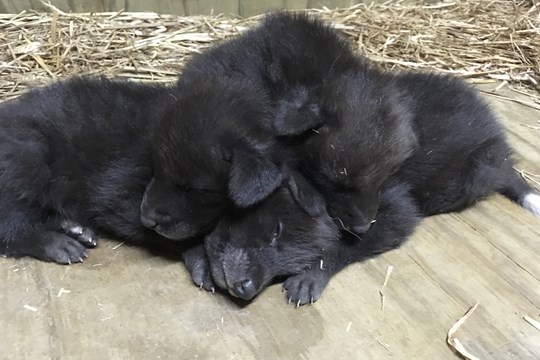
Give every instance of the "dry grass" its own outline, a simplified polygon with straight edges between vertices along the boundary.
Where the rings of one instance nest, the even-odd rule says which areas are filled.
[[[0,99],[19,95],[26,87],[47,82],[54,78],[75,74],[100,74],[154,81],[169,81],[175,78],[185,60],[192,54],[233,35],[257,22],[261,17],[240,19],[223,16],[203,17],[185,17],[147,13],[121,13],[68,14],[52,9],[54,13],[40,13],[26,12],[15,15],[0,14]],[[361,52],[387,67],[420,68],[434,68],[464,77],[474,82],[505,80],[511,84],[519,84],[538,93],[540,78],[540,3],[534,5],[532,1],[495,0],[462,0],[433,6],[414,6],[398,3],[368,6],[362,5],[340,10],[319,9],[313,11],[345,31]]]
[[[455,352],[463,359],[468,360],[479,360],[479,358],[473,355],[466,349],[458,338],[457,339],[456,333],[459,329],[478,307],[479,303],[477,303],[469,309],[457,322],[453,324],[453,325],[448,332],[447,337],[447,343],[451,348]]]

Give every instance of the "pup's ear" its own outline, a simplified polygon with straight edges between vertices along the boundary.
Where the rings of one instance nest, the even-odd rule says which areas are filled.
[[[321,215],[326,211],[326,204],[323,197],[315,188],[311,183],[306,180],[304,176],[297,171],[291,169],[288,173],[287,183],[291,193],[296,202],[311,216],[314,217]]]
[[[319,102],[317,98],[309,90],[304,87],[297,87],[290,91],[284,99],[277,102],[276,106],[276,110],[273,122],[276,135],[283,136],[289,136],[300,135],[311,129],[319,127],[323,124]]]
[[[242,149],[234,148],[229,179],[229,196],[238,207],[248,207],[268,197],[282,182],[283,176],[279,168],[272,162],[256,154],[250,153]]]

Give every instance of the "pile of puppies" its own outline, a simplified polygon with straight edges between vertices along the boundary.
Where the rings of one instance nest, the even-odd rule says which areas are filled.
[[[409,236],[422,217],[459,210],[492,193],[500,193],[540,216],[540,198],[513,170],[510,148],[493,114],[474,90],[455,78],[426,73],[384,72],[357,54],[336,30],[316,19],[301,14],[277,13],[267,16],[259,26],[190,59],[176,85],[156,86],[94,78],[75,78],[37,89],[0,106],[0,253],[13,257],[28,256],[64,264],[83,261],[88,248],[95,247],[98,234],[134,241],[177,240],[195,239],[182,255],[195,283],[212,292],[217,286],[242,299],[252,299],[274,279],[283,276],[288,299],[298,305],[317,301],[331,276],[349,264],[399,246]]]

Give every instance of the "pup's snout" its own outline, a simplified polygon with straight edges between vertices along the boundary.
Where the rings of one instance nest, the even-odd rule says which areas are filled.
[[[140,218],[142,225],[150,229],[154,229],[157,225],[157,222],[154,220],[147,217],[143,215],[141,215]]]
[[[229,293],[234,296],[245,300],[249,300],[253,298],[256,294],[256,290],[253,281],[250,279],[245,279],[234,283],[232,288],[229,289]]]
[[[171,221],[171,216],[163,212],[155,211],[144,211],[144,209],[141,213],[140,218],[142,225],[150,229],[155,229],[159,225],[165,225]]]

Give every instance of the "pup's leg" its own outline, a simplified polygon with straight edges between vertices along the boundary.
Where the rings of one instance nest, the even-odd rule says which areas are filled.
[[[87,256],[86,252],[87,248],[96,246],[95,235],[89,230],[70,221],[60,221],[56,219],[42,221],[39,209],[23,208],[12,205],[8,213],[0,218],[0,253],[14,257],[31,256],[41,260],[55,262],[62,264],[69,264],[83,261]]]
[[[86,241],[84,244],[76,239],[58,232],[39,229],[24,234],[16,243],[16,248],[9,249],[8,254],[18,257],[23,256],[31,256],[41,260],[59,263],[60,264],[69,264],[81,262],[87,257],[86,248]]]
[[[466,163],[460,168],[450,173],[441,172],[442,179],[436,179],[431,183],[438,183],[437,187],[424,192],[421,192],[425,189],[417,189],[420,195],[417,199],[422,212],[426,216],[462,210],[472,205],[477,201],[494,193],[500,192],[508,186],[509,176],[514,170],[509,148],[502,138],[496,138],[484,144],[468,156]]]
[[[324,257],[299,274],[289,277],[284,283],[283,287],[287,294],[288,301],[298,306],[314,302],[318,300],[331,277],[346,266],[400,246],[413,231],[420,219],[419,213],[409,193],[408,187],[402,184],[393,184],[385,187],[382,193],[380,208],[374,222],[367,232],[363,235],[361,241],[350,234],[344,233],[344,236],[333,249],[326,249]]]
[[[505,186],[499,190],[500,193],[512,201],[518,204],[536,216],[540,218],[540,194],[534,189],[512,168],[506,170],[506,179]]]
[[[14,257],[31,256],[43,260],[66,264],[82,261],[86,256],[86,248],[95,246],[95,236],[90,232],[77,225],[66,222],[63,227],[60,219],[52,209],[47,209],[47,204],[51,201],[51,184],[53,180],[50,169],[48,164],[52,161],[47,141],[42,133],[36,128],[28,127],[15,128],[3,125],[0,134],[0,253]],[[11,116],[8,111],[6,118],[13,118],[13,124],[17,124],[17,115]]]

